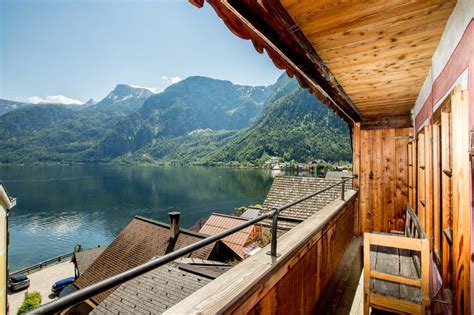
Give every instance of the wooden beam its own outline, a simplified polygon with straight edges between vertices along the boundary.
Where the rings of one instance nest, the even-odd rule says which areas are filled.
[[[363,117],[362,121],[359,127],[364,130],[382,129],[395,128],[407,128],[413,126],[410,115],[396,115],[392,116],[382,115],[377,116]]]
[[[381,272],[374,270],[370,270],[370,277],[372,278],[384,280],[408,285],[412,286],[421,287],[421,281],[420,279],[408,278],[409,277],[395,275]]]

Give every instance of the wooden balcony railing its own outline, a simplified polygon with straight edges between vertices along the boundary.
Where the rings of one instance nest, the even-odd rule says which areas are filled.
[[[206,314],[223,313],[228,314],[259,313],[263,310],[267,313],[274,313],[277,309],[280,314],[305,314],[317,312],[315,308],[320,297],[336,269],[341,258],[354,235],[356,220],[356,207],[358,192],[351,190],[345,192],[345,200],[337,199],[321,210],[285,234],[278,238],[278,258],[266,254],[268,249],[264,248],[256,254],[242,262],[168,310],[165,314]]]

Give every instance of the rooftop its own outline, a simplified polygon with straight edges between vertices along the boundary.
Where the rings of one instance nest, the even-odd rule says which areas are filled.
[[[129,224],[105,250],[97,258],[88,269],[84,271],[75,283],[77,287],[83,288],[107,278],[137,266],[146,262],[157,256],[162,256],[177,249],[181,248],[205,238],[205,235],[184,229],[180,229],[175,241],[170,239],[169,225],[164,223],[137,216],[129,223]],[[217,242],[194,251],[194,252],[188,256],[206,259],[210,257]],[[96,295],[91,299],[98,304],[107,298],[115,289],[114,288]]]
[[[237,226],[247,221],[247,219],[233,216],[216,213],[213,213],[205,223],[200,230],[200,233],[209,235],[213,235]],[[254,241],[257,235],[256,226],[252,225],[224,238],[223,242],[227,245],[242,258],[247,257],[245,247]]]
[[[122,312],[137,314],[155,314],[163,312],[224,273],[232,267],[230,265],[220,262],[196,258],[180,258],[174,262],[164,266],[155,269],[145,274],[123,284],[93,310],[90,314],[117,314]]]
[[[74,257],[79,274],[80,275],[86,270],[87,270],[92,263],[98,258],[107,247],[108,246],[104,246],[100,247],[88,249],[85,249],[74,253]]]
[[[328,170],[325,176],[326,179],[337,179],[341,180],[345,178],[353,176],[354,175],[350,172],[338,171],[334,171]]]
[[[162,313],[171,307],[211,281],[212,279],[184,270],[172,266],[166,265],[153,270],[143,275],[133,279],[123,284],[98,305],[90,314],[117,314],[121,313],[140,314],[153,314]]]
[[[279,208],[298,199],[340,182],[339,180],[313,177],[289,176],[277,176],[274,181],[266,198],[262,206],[262,213],[266,213],[274,208]],[[317,212],[336,199],[341,196],[341,186],[336,187],[311,198],[287,209],[279,213],[278,227],[284,229],[290,229]]]
[[[256,208],[248,207],[248,209],[243,213],[242,213],[240,217],[243,218],[248,219],[252,219],[256,218],[260,215],[261,209],[262,208]]]

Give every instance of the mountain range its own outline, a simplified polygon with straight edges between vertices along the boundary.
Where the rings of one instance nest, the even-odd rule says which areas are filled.
[[[44,104],[36,105],[5,100],[0,100],[0,163],[131,163],[163,163],[168,162],[210,164],[233,161],[248,162],[256,161],[265,155],[277,155],[289,160],[301,161],[312,158],[321,158],[329,160],[350,160],[350,144],[347,126],[344,122],[291,79],[284,74],[273,85],[252,87],[234,84],[228,81],[196,76],[188,78],[170,86],[162,92],[155,94],[148,89],[122,84],[117,85],[107,96],[97,103],[90,101],[82,106],[66,106],[58,104]]]

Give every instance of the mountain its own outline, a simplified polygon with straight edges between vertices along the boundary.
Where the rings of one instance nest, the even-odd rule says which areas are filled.
[[[238,130],[249,127],[256,117],[263,111],[265,100],[273,90],[273,86],[265,87],[261,86],[257,87],[235,85],[229,81],[220,80],[196,76],[188,78],[170,86],[161,93],[153,95],[147,99],[139,110],[130,114],[119,122],[100,145],[98,155],[107,158],[114,158],[124,154],[132,153],[163,138],[182,136],[194,130],[202,129],[221,130]]]
[[[62,163],[85,162],[97,162],[95,155],[90,153],[95,151],[108,132],[128,113],[141,106],[147,97],[153,94],[149,90],[123,85],[118,85],[105,98],[95,105],[71,106],[52,104],[41,104],[37,105],[25,103],[18,109],[8,112],[0,117],[0,163]]]
[[[316,158],[327,160],[351,160],[351,147],[348,127],[346,123],[308,92],[297,86],[285,95],[275,99],[271,106],[269,106],[253,127],[242,132],[239,136],[232,139],[226,145],[211,153],[205,159],[206,163],[237,161],[242,162],[258,160],[265,156],[275,156],[282,157],[286,161],[295,160],[300,162]]]
[[[97,102],[92,98],[91,98],[86,102],[85,101],[84,106],[91,106],[96,104]]]
[[[0,116],[8,112],[13,110],[18,109],[25,106],[30,105],[29,103],[12,101],[3,99],[0,99]]]
[[[308,159],[319,158],[327,160],[351,160],[351,151],[349,134],[347,124],[323,104],[316,100],[313,95],[299,87],[299,83],[283,74],[275,84],[271,86],[271,93],[267,95],[263,105],[264,111],[249,128],[235,132],[223,131],[216,132],[210,129],[199,129],[177,137],[163,137],[159,140],[137,149],[134,153],[123,155],[115,161],[123,163],[155,163],[176,162],[212,165],[237,161],[241,163],[255,162],[269,155],[282,157],[287,161],[294,160],[302,162]],[[123,147],[123,143],[117,147]]]
[[[337,116],[305,90],[301,89],[295,80],[282,75],[274,85],[255,87],[231,84],[231,82],[203,77],[191,77],[170,86],[163,92],[155,94],[146,89],[120,84],[97,104],[86,106],[70,106],[47,104],[36,105],[24,104],[0,117],[0,163],[164,163],[173,162],[211,165],[235,161],[244,162],[256,162],[269,155],[281,156],[286,160],[303,161],[310,158],[320,158],[328,160],[351,160],[349,135],[347,125]]]
[[[118,84],[108,95],[99,102],[93,105],[88,109],[112,110],[116,111],[119,110],[129,112],[136,110],[141,107],[146,99],[154,94],[154,93],[149,90],[145,88],[135,87],[129,85],[123,84]]]

